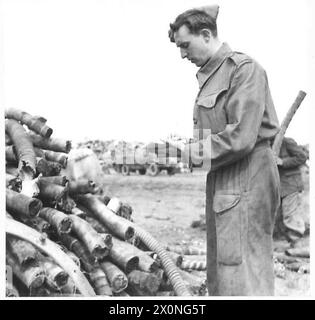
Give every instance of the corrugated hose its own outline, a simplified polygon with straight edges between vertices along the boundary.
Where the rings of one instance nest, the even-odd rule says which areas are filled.
[[[163,246],[146,231],[140,227],[133,224],[135,231],[135,235],[137,235],[146,246],[152,251],[156,252],[161,260],[164,269],[170,281],[177,296],[191,296],[191,294],[184,283],[178,271],[176,266],[169,256],[167,252]]]

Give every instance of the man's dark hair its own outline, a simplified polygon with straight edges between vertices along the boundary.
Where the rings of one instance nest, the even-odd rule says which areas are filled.
[[[216,19],[204,11],[197,9],[190,9],[179,15],[175,20],[175,22],[170,24],[169,37],[171,42],[175,42],[174,33],[178,31],[178,29],[184,25],[187,27],[192,34],[200,34],[201,29],[209,29],[214,37],[217,37],[217,28]]]

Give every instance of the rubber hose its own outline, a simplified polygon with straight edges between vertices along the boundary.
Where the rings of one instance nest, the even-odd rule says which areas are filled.
[[[164,247],[145,230],[138,226],[134,225],[135,233],[150,250],[156,252],[161,260],[164,269],[170,281],[177,296],[191,296],[191,294],[188,290],[181,277],[174,262],[172,261]]]
[[[179,246],[175,245],[177,246],[165,246],[165,248],[167,251],[171,251],[182,255],[204,255],[206,254],[206,250],[189,246],[181,247],[183,246]]]
[[[180,268],[184,270],[189,269],[203,271],[201,270],[206,270],[207,266],[206,265],[206,261],[199,261],[195,260],[189,261],[185,260],[187,261],[183,261],[180,267]]]

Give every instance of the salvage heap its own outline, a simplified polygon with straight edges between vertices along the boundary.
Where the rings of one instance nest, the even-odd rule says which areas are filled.
[[[159,243],[150,234],[134,223],[131,216],[132,208],[118,199],[104,196],[101,189],[92,180],[84,179],[70,180],[64,173],[71,148],[71,141],[52,137],[53,130],[46,124],[46,118],[31,115],[18,109],[10,109],[5,111],[6,147],[6,251],[7,271],[12,271],[12,277],[7,278],[7,296],[92,296],[96,295],[109,296],[135,296],[175,295],[182,296],[206,294],[204,280],[177,268],[182,265],[183,269],[187,268],[182,257]],[[195,266],[195,262],[188,264],[188,269]],[[203,262],[200,267],[205,268]]]

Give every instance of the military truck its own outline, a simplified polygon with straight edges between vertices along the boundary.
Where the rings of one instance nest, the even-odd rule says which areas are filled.
[[[117,172],[119,172],[123,175],[128,175],[132,172],[139,172],[140,175],[148,174],[152,176],[158,175],[162,170],[166,170],[169,175],[172,175],[180,171],[180,150],[172,146],[168,143],[156,143],[152,142],[142,147],[137,147],[133,149],[124,149],[112,152],[112,160],[113,166]]]

